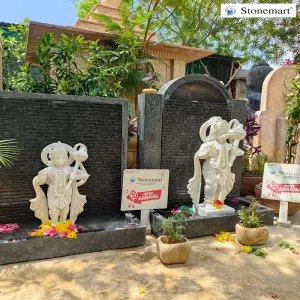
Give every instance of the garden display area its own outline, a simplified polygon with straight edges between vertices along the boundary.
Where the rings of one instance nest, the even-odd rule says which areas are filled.
[[[300,54],[295,30],[296,18],[278,18],[275,31],[269,19],[246,19],[218,18],[219,8],[211,1],[185,2],[185,10],[175,1],[82,0],[74,2],[79,18],[74,26],[60,26],[25,20],[22,24],[0,27],[0,109],[1,129],[0,154],[0,299],[85,299],[276,299],[300,299]],[[254,36],[255,29],[282,46],[292,58],[280,62],[284,55],[273,44],[263,47],[259,38],[255,43],[255,54],[246,39]],[[232,39],[233,33],[246,43],[237,46]],[[249,71],[241,68],[248,62],[254,62]],[[265,60],[282,64],[273,69]],[[244,97],[240,97],[243,84],[246,90]],[[222,43],[218,34],[230,40]],[[189,70],[197,70],[196,74],[186,74]],[[185,17],[189,11],[190,17],[188,23]],[[170,35],[166,41],[162,35]]]
[[[110,300],[133,299],[173,299],[177,300],[186,299],[260,299],[264,300],[276,298],[285,300],[298,299],[299,283],[299,255],[293,254],[290,250],[280,248],[279,243],[283,240],[299,248],[299,233],[291,229],[271,227],[269,241],[263,246],[268,253],[267,258],[257,257],[240,251],[240,245],[236,242],[219,242],[215,237],[209,236],[191,240],[193,251],[188,261],[184,264],[166,266],[161,263],[156,253],[155,236],[148,236],[146,244],[141,247],[92,253],[56,259],[0,267],[0,299],[31,299],[35,300],[54,299],[106,299]],[[299,213],[297,224],[300,225]]]

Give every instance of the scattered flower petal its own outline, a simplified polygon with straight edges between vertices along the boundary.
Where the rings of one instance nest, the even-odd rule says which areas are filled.
[[[221,231],[220,234],[215,234],[215,236],[219,242],[235,242],[236,240],[234,236],[230,233],[229,232],[225,232]]]
[[[9,223],[7,224],[0,224],[0,233],[9,233],[14,231],[14,230],[19,228],[19,225],[15,223]]]
[[[212,206],[218,209],[222,209],[224,205],[224,201],[220,200],[215,200],[212,202]]]
[[[144,294],[145,293],[145,289],[144,288],[140,288],[139,290],[139,294]]]
[[[233,198],[232,201],[234,203],[239,203],[239,199],[235,198]]]
[[[243,246],[241,250],[242,252],[249,253],[251,250],[251,246]]]

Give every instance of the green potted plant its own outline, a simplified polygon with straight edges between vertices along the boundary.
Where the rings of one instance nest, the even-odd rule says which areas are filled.
[[[170,217],[166,218],[162,221],[160,221],[158,225],[164,233],[165,235],[158,238],[156,243],[158,255],[162,262],[166,264],[176,264],[185,263],[189,257],[191,252],[191,245],[189,241],[185,236],[186,228],[186,222],[184,214],[176,213]]]
[[[244,245],[251,246],[259,245],[264,244],[267,240],[269,236],[269,230],[268,226],[263,225],[261,221],[261,215],[259,212],[260,205],[258,201],[253,201],[249,208],[244,208],[238,211],[239,218],[240,220],[238,224],[236,224],[236,237],[239,242]]]
[[[248,156],[247,154],[243,156],[242,170],[241,187],[241,195],[243,196],[247,196],[249,195],[254,196],[255,194],[255,186],[263,181],[264,164],[268,162],[270,162],[267,155],[261,154],[257,154],[252,156]]]

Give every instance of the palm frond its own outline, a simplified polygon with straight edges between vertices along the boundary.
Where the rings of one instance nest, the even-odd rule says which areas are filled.
[[[0,164],[1,164],[6,167],[9,167],[13,165],[13,160],[14,160],[18,157],[20,153],[20,149],[17,142],[14,140],[0,140]]]

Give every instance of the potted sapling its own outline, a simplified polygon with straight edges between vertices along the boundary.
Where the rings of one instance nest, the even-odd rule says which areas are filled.
[[[269,230],[268,226],[262,224],[261,219],[261,215],[259,212],[260,205],[258,201],[253,201],[248,209],[244,208],[238,211],[239,218],[240,220],[238,224],[236,224],[236,237],[239,242],[244,245],[251,246],[259,245],[264,244],[267,240],[269,236]]]
[[[162,221],[160,221],[158,225],[165,235],[158,238],[156,243],[158,255],[162,262],[166,264],[176,264],[185,263],[189,257],[191,252],[191,245],[189,240],[185,237],[186,227],[187,224],[184,215],[176,212],[173,216],[166,218]]]

